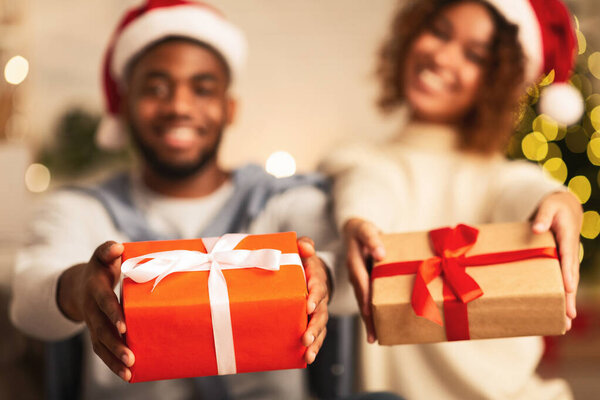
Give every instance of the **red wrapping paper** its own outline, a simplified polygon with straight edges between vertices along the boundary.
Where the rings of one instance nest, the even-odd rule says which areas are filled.
[[[177,272],[165,277],[152,292],[154,282],[136,283],[128,278],[124,279],[122,289],[122,303],[127,326],[126,343],[135,355],[136,361],[132,369],[132,382],[214,375],[218,373],[217,369],[207,284],[209,271]],[[237,373],[306,367],[303,356],[306,348],[300,343],[307,326],[306,301],[307,292],[304,274],[301,266],[282,265],[279,271],[267,271],[254,268],[223,271],[228,289],[237,369]],[[194,250],[206,252],[203,242],[198,240],[166,241],[124,243],[123,260],[155,252],[175,250]],[[239,243],[236,249],[256,250],[265,248],[280,250],[284,253],[297,253],[296,234],[291,232],[265,235],[249,235]]]

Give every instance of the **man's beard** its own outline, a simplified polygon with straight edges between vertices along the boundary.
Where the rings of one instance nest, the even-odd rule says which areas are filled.
[[[161,177],[166,179],[175,180],[183,180],[192,176],[199,172],[208,164],[216,159],[219,146],[224,128],[224,126],[218,127],[219,132],[215,144],[199,155],[197,159],[187,163],[178,165],[161,159],[155,150],[149,146],[141,139],[138,131],[133,124],[129,124],[129,128],[134,142],[142,157],[150,169]]]

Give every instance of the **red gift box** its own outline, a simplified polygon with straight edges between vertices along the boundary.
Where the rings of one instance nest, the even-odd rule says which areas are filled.
[[[307,293],[305,276],[298,253],[295,232],[264,235],[226,235],[220,238],[124,243],[125,249],[122,256],[124,278],[122,286],[122,303],[127,327],[126,344],[133,351],[136,361],[132,368],[132,382],[306,367],[301,338],[307,327],[306,301]],[[264,262],[271,263],[270,270],[260,266]],[[162,273],[174,269],[178,271],[166,275]],[[211,291],[209,296],[209,274],[211,274]]]

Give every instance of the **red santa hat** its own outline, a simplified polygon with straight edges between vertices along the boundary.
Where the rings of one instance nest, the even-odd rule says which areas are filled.
[[[127,137],[123,124],[119,116],[121,104],[121,96],[119,88],[129,62],[151,45],[167,37],[182,37],[197,40],[208,45],[221,55],[229,67],[232,81],[238,77],[245,61],[246,53],[246,41],[241,31],[227,20],[218,10],[206,4],[189,0],[147,0],[141,5],[126,12],[113,35],[103,61],[103,92],[105,99],[105,114],[96,133],[96,141],[99,146],[106,149],[119,149],[126,143]]]
[[[543,74],[549,74],[553,69],[555,74],[554,83],[543,90],[539,102],[539,111],[564,125],[570,125],[576,123],[582,115],[584,110],[583,100],[578,90],[568,83],[577,52],[577,41],[570,14],[565,5],[559,0],[485,0],[496,8],[507,20],[519,27],[519,41],[523,49],[526,59],[526,79],[528,84],[538,81]]]

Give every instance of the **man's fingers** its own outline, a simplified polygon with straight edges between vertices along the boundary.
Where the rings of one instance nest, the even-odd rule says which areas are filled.
[[[128,383],[131,379],[132,375],[130,369],[124,365],[121,361],[114,356],[112,352],[107,349],[101,342],[97,341],[92,341],[93,350],[110,369],[114,373],[122,379]]]
[[[304,261],[305,269],[307,280],[308,297],[307,298],[307,312],[309,315],[313,313],[322,302],[327,303],[329,292],[327,281],[328,277],[325,268],[320,259],[314,256]]]
[[[106,287],[103,289],[97,289],[92,292],[92,294],[99,309],[112,323],[116,328],[120,334],[124,334],[126,331],[126,327],[122,310],[115,293],[111,288]]]
[[[314,241],[308,237],[303,236],[298,239],[297,242],[300,257],[303,258],[307,258],[312,256],[316,254],[315,252],[315,248]]]
[[[125,366],[130,367],[132,366],[135,360],[133,353],[130,349],[126,347],[114,326],[113,327],[99,311],[89,316],[88,321],[88,327],[93,340],[98,341],[113,354],[113,356],[121,361]]]
[[[303,344],[306,346],[310,346],[314,341],[326,327],[328,319],[327,305],[323,303],[315,311],[311,316],[309,323],[305,332],[303,336]]]
[[[356,232],[356,237],[362,246],[366,247],[370,255],[377,261],[381,261],[385,256],[385,249],[381,240],[380,235],[380,231],[372,223],[364,221],[358,228]]]
[[[308,364],[313,362],[323,342],[326,332],[326,326],[328,319],[327,304],[322,302],[312,315],[305,333],[303,336],[303,344],[308,347],[305,353],[305,359]]]
[[[305,353],[305,360],[307,364],[311,364],[315,360],[318,353],[323,344],[324,340],[326,336],[326,328],[321,331],[319,335],[311,345],[310,345]]]
[[[112,268],[116,261],[118,261],[118,266],[120,266],[120,258],[124,250],[122,243],[117,243],[113,241],[107,241],[98,247],[94,252],[93,259],[97,260],[101,264]]]

